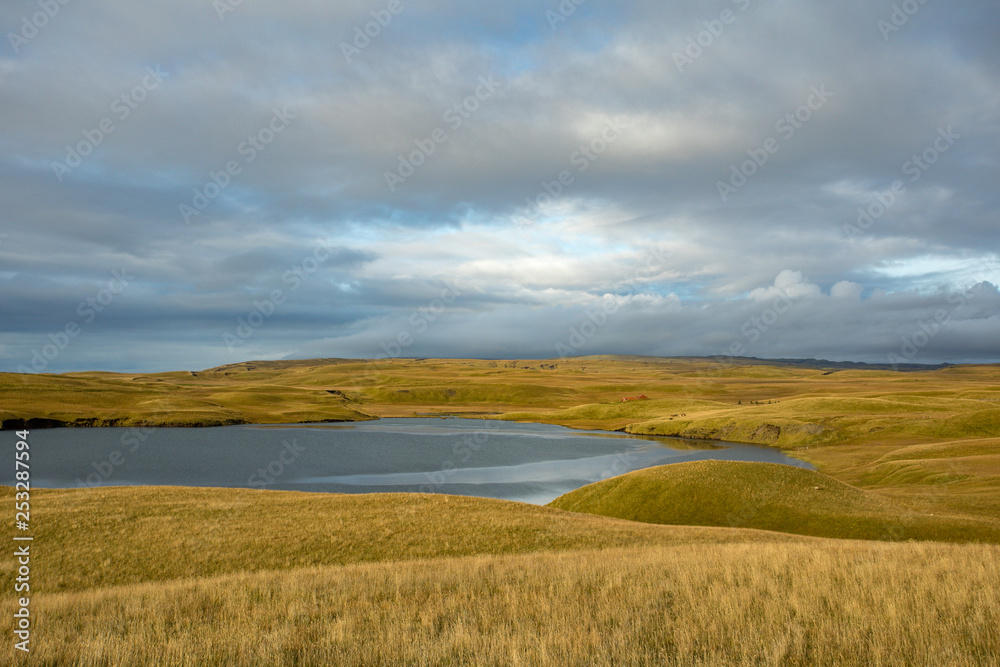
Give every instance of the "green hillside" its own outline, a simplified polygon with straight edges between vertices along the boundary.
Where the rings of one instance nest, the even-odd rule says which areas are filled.
[[[729,461],[695,461],[644,469],[588,485],[557,498],[549,506],[570,511],[658,524],[745,527],[824,537],[889,540],[908,539],[962,541],[1000,541],[1000,528],[992,521],[931,514],[913,510],[899,501],[843,483],[819,472],[779,464]]]

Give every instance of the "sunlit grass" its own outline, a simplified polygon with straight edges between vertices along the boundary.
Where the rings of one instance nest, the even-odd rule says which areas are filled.
[[[887,540],[917,539],[924,540],[1000,542],[1000,521],[989,518],[965,518],[916,510],[904,503],[876,492],[859,489],[817,472],[785,465],[734,461],[692,461],[639,470],[582,487],[551,501],[550,506],[566,510],[659,524],[749,527],[791,533],[850,539]]]
[[[550,361],[415,360],[249,362],[202,371],[149,374],[0,375],[0,419],[7,425],[194,425],[315,422],[443,412],[562,424],[573,427],[757,443],[778,447],[819,467],[817,472],[767,464],[700,462],[640,471],[578,490],[553,503],[570,511],[494,500],[411,494],[349,496],[231,489],[121,488],[38,491],[32,496],[34,648],[31,665],[263,664],[342,665],[840,665],[993,665],[999,652],[1000,546],[941,543],[1000,540],[1000,366],[969,366],[911,373],[768,366],[728,367],[709,360],[593,357]],[[5,552],[0,585],[11,591],[15,561]],[[621,403],[622,395],[646,394],[651,400]],[[828,537],[873,539],[878,542],[837,541]],[[12,489],[0,493],[11,509]],[[8,597],[0,613],[14,613]]]
[[[745,539],[786,541],[800,538],[778,534],[730,530],[657,526],[572,513],[526,504],[492,499],[428,494],[340,494],[177,487],[110,487],[104,488],[34,491],[32,498],[32,525],[38,550],[32,582],[33,589],[49,592],[230,573],[378,561],[637,545],[731,541]],[[0,554],[0,586],[12,590],[16,567],[12,549]],[[13,517],[13,489],[1,486],[4,505]]]
[[[1000,652],[1000,546],[897,544],[822,541],[808,544],[748,543],[643,547],[610,550],[453,558],[271,572],[35,596],[36,643],[30,664],[37,665],[470,665],[993,665]],[[13,611],[5,599],[3,614]]]

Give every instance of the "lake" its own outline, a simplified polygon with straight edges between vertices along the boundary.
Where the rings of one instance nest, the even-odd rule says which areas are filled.
[[[776,449],[742,444],[576,430],[553,425],[458,418],[408,418],[332,424],[264,425],[200,428],[65,428],[32,430],[29,437],[32,486],[43,488],[92,487],[107,485],[169,485],[258,488],[347,493],[398,492],[430,492],[497,498],[542,504],[583,485],[633,470],[676,462],[709,459],[774,462],[810,468],[809,464],[787,456]],[[4,484],[14,485],[13,431],[0,432],[0,441],[11,454],[3,474]]]

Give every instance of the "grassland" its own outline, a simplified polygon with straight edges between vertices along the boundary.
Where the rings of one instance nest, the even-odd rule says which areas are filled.
[[[347,496],[230,489],[122,488],[36,491],[31,499],[36,551],[31,575],[36,646],[29,664],[576,665],[841,665],[994,665],[1000,648],[1000,366],[960,366],[901,372],[802,365],[722,364],[710,359],[590,358],[544,361],[420,360],[250,362],[201,371],[141,375],[94,373],[29,376],[0,373],[0,420],[4,426],[197,425],[339,421],[433,413],[555,423],[575,427],[747,442],[773,446],[815,465],[817,471],[735,462],[687,463],[640,471],[577,490],[544,507],[480,499],[410,494]],[[4,554],[0,585],[11,591],[14,560]],[[4,598],[0,613],[13,613],[13,601]],[[10,489],[0,495],[13,514]],[[639,393],[650,400],[620,402]]]
[[[990,519],[914,511],[903,504],[878,492],[860,489],[814,471],[779,464],[731,461],[692,461],[635,471],[582,487],[553,500],[549,506],[570,511],[656,524],[743,527],[835,538],[873,540],[934,540],[956,542],[972,541],[1000,543],[1000,525]]]
[[[891,543],[824,539],[745,529],[653,525],[494,500],[410,494],[367,496],[173,488],[88,489],[38,492],[32,606],[36,621],[31,660],[4,646],[6,664],[57,665],[769,665],[991,665],[1000,653],[1000,546],[914,542]],[[0,604],[0,613],[10,617],[15,603],[7,596]],[[5,561],[3,571],[9,580],[13,564]]]
[[[583,357],[564,360],[513,361],[414,359],[247,362],[202,371],[149,374],[75,373],[63,375],[0,374],[0,421],[6,429],[20,425],[194,425],[313,422],[411,416],[438,413],[554,423],[573,427],[746,442],[778,447],[840,481],[891,497],[917,513],[946,513],[988,520],[1000,516],[1000,365],[951,366],[933,370],[903,372],[764,364],[753,360],[667,359],[639,357]],[[622,396],[644,394],[651,400],[622,403]]]
[[[657,544],[706,543],[742,539],[788,541],[791,536],[734,529],[721,532],[703,527],[662,527],[553,510],[531,505],[480,498],[426,494],[353,495],[252,490],[169,487],[112,487],[95,489],[38,490],[33,493],[32,522],[39,549],[32,584],[37,590],[51,592],[233,573],[381,561],[488,554],[509,554],[548,550],[587,549]],[[0,589],[12,590],[16,568],[12,550],[3,551]],[[14,498],[10,487],[3,487],[4,502],[12,511]]]
[[[993,665],[1000,652],[1000,588],[1000,547],[990,546],[825,542],[818,544],[731,543],[436,559],[233,575],[40,596],[36,608],[40,619],[32,665],[396,665],[598,666],[609,665],[875,665],[890,666]]]

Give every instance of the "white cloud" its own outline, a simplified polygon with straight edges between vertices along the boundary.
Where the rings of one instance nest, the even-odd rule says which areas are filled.
[[[860,299],[863,289],[862,285],[849,281],[839,281],[831,287],[830,296],[836,299],[841,299],[853,301]]]
[[[821,295],[819,286],[806,280],[801,271],[785,269],[780,272],[775,279],[773,285],[765,288],[759,288],[752,290],[749,294],[749,298],[755,301],[765,301],[780,297],[795,299],[814,297]]]

